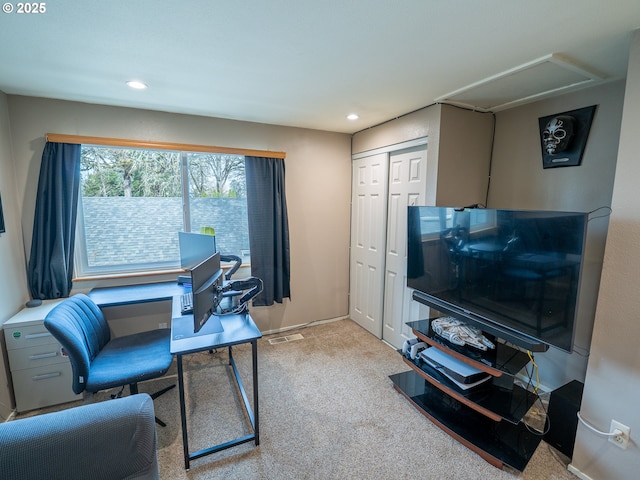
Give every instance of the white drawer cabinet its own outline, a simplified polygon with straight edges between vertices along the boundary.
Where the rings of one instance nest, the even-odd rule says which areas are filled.
[[[17,411],[21,412],[75,400],[81,399],[83,395],[75,395],[72,390],[72,371],[69,360],[63,353],[61,346],[45,328],[43,322],[48,312],[62,300],[50,300],[37,307],[25,308],[6,322],[3,326],[14,390]]]

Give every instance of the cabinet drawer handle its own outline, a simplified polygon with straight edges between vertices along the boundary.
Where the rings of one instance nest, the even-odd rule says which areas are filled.
[[[33,355],[29,356],[29,359],[32,360],[36,360],[46,358],[56,357],[57,356],[57,352],[49,352],[51,353],[46,353]]]
[[[47,332],[43,332],[45,333],[39,333],[29,334],[25,335],[25,339],[29,339],[38,338],[44,337],[51,336],[51,333]]]
[[[32,380],[37,381],[60,376],[62,372],[54,372],[52,373],[43,374],[39,375],[32,376]]]

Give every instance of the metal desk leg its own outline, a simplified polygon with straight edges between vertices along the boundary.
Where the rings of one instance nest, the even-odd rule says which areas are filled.
[[[257,344],[257,340],[251,340],[252,350],[253,404],[253,409],[249,401],[238,370],[234,360],[231,346],[229,346],[229,364],[232,368],[237,385],[244,403],[245,410],[250,420],[253,430],[253,434],[238,439],[234,444],[245,443],[243,442],[254,440],[256,446],[259,445],[259,424],[258,401],[258,381]]]
[[[258,396],[258,368],[257,345],[257,340],[254,340],[251,342],[252,346],[252,356],[253,378],[254,413],[255,421],[254,427],[255,441],[255,445],[258,446],[260,442],[259,441],[259,419]]]
[[[182,360],[182,355],[177,355],[178,381],[184,457],[185,465],[185,469],[189,471],[190,465],[190,461],[235,446],[252,441],[258,446],[259,442],[258,389],[258,371],[257,340],[250,340],[252,348],[253,388],[253,410],[243,385],[240,375],[233,357],[232,346],[228,347],[229,355],[229,364],[233,370],[235,381],[243,401],[244,407],[253,428],[253,433],[212,447],[207,448],[191,453],[189,452],[185,398],[183,365]]]
[[[257,447],[260,443],[258,421],[258,344],[257,340],[251,340],[251,348],[253,367],[253,409],[250,403],[240,377],[240,373],[233,357],[233,350],[229,345],[229,364],[232,368],[236,383],[244,404],[244,408],[247,413],[253,429],[253,434],[241,438],[233,443],[237,444],[253,440]]]
[[[187,425],[185,401],[184,383],[183,370],[182,355],[177,355],[178,384],[179,390],[179,397],[180,411],[182,430],[183,447],[185,467],[187,471],[190,467],[190,457],[188,445],[188,438]]]

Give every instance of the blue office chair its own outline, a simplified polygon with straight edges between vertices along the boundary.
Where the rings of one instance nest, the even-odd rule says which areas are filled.
[[[157,329],[111,339],[110,329],[101,310],[89,297],[83,294],[76,294],[56,306],[45,318],[44,324],[47,329],[61,345],[70,358],[73,373],[72,388],[76,394],[86,391],[91,393],[128,385],[132,395],[138,393],[138,382],[158,378],[166,374],[171,364],[173,356],[170,352],[170,329]],[[174,388],[175,384],[151,395],[153,399]],[[163,427],[167,425],[156,417],[156,422]]]

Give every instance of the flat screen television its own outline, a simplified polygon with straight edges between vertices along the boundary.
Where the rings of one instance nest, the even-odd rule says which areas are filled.
[[[570,352],[572,348],[588,218],[587,213],[490,209],[464,209],[449,207],[410,206],[408,213],[408,236],[407,285],[414,290],[414,299],[444,314],[467,322],[492,335],[531,351],[546,351],[549,345]]]
[[[224,275],[220,265],[220,253],[215,253],[197,265],[190,269],[193,307],[194,333],[199,332],[211,316],[215,314],[222,298],[221,288],[223,284]],[[214,329],[219,332],[223,331],[221,324],[218,329]],[[216,323],[221,323],[217,320]],[[208,328],[208,331],[213,329]]]

